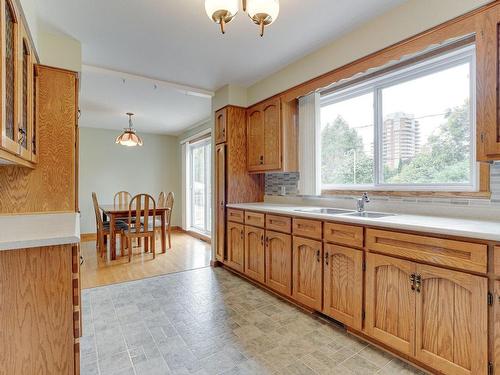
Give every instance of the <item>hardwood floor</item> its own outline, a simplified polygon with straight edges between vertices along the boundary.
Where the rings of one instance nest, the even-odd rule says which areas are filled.
[[[167,249],[166,253],[157,252],[156,259],[152,259],[151,253],[144,253],[142,248],[134,247],[131,264],[128,261],[128,257],[119,257],[114,261],[101,259],[97,254],[94,240],[81,243],[81,253],[85,260],[81,268],[81,276],[82,288],[89,288],[150,277],[209,266],[211,249],[209,244],[184,233],[172,232],[172,249]],[[157,243],[157,249],[161,249],[159,237]]]

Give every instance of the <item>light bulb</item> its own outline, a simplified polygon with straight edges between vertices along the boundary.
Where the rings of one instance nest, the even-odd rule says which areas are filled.
[[[247,12],[251,19],[257,24],[261,26],[261,36],[264,30],[264,26],[272,24],[277,18],[279,14],[279,0],[247,0]]]
[[[239,10],[239,0],[205,0],[205,9],[208,17],[217,23],[221,25],[221,29],[222,33],[225,33],[225,24],[231,21]]]

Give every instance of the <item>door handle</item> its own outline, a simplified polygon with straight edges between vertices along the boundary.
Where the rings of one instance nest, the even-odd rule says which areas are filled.
[[[419,274],[416,275],[416,280],[415,284],[416,288],[416,292],[419,293],[421,292],[422,282],[422,276]]]
[[[415,273],[412,273],[409,278],[411,286],[411,290],[414,291],[415,289],[415,280],[416,276]]]

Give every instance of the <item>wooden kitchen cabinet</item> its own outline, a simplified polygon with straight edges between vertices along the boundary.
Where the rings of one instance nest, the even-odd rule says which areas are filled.
[[[244,273],[249,277],[261,283],[265,283],[265,251],[264,240],[265,233],[264,229],[249,226],[245,226],[245,247],[244,251],[245,255],[244,266]]]
[[[225,145],[221,144],[216,146],[215,157],[215,182],[216,186],[215,190],[216,198],[215,197],[216,205],[216,259],[222,262],[225,260],[225,242],[226,222],[225,218],[226,186],[226,166]]]
[[[322,242],[295,236],[293,236],[293,261],[292,266],[293,284],[292,297],[297,301],[313,309],[320,311],[322,310],[322,280],[323,264],[322,259],[323,255],[322,246]]]
[[[410,278],[416,271],[415,263],[381,255],[368,253],[366,257],[366,298],[365,302],[366,314],[366,321],[365,328],[368,335],[393,348],[405,354],[413,356],[415,347],[415,293],[412,289],[412,282]]]
[[[358,330],[362,330],[362,312],[363,290],[363,253],[362,251],[331,244],[324,244],[324,269],[323,298],[323,313],[349,326]]]
[[[226,142],[227,122],[227,108],[223,108],[215,112],[215,143],[218,144]]]
[[[491,326],[493,330],[492,335],[492,353],[494,372],[495,375],[500,375],[500,280],[495,280],[493,284],[494,289],[493,298],[493,317]]]
[[[0,151],[0,164],[16,164],[33,168],[36,161],[36,147],[33,147],[33,138],[36,130],[33,126],[34,121],[33,94],[34,88],[33,67],[36,62],[27,27],[22,20],[21,13],[16,2],[9,0],[0,0],[1,13],[0,18],[2,43],[1,56],[2,56],[0,68],[3,77],[1,91]]]
[[[265,242],[266,246],[265,250],[266,256],[266,285],[272,289],[284,295],[291,296],[292,290],[292,239],[291,235],[270,231],[266,231],[266,238]]]
[[[297,137],[296,114],[296,104],[294,112],[292,104],[288,104],[282,107],[280,97],[274,97],[247,109],[247,136],[248,140],[247,149],[247,161],[248,171],[256,173],[271,171],[297,171]]]
[[[487,284],[486,278],[436,267],[424,265],[416,265],[417,282],[421,285],[416,291],[415,348],[415,357],[433,368],[441,371],[446,374],[460,375],[487,374],[488,350],[487,344],[488,332]]]
[[[244,225],[238,223],[232,222],[227,222],[227,257],[226,264],[235,270],[240,272],[244,272],[244,262],[245,230]]]

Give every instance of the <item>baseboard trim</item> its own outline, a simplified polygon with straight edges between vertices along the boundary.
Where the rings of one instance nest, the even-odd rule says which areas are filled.
[[[97,235],[94,231],[94,233],[82,233],[80,237],[80,241],[83,242],[95,241],[97,237]]]

